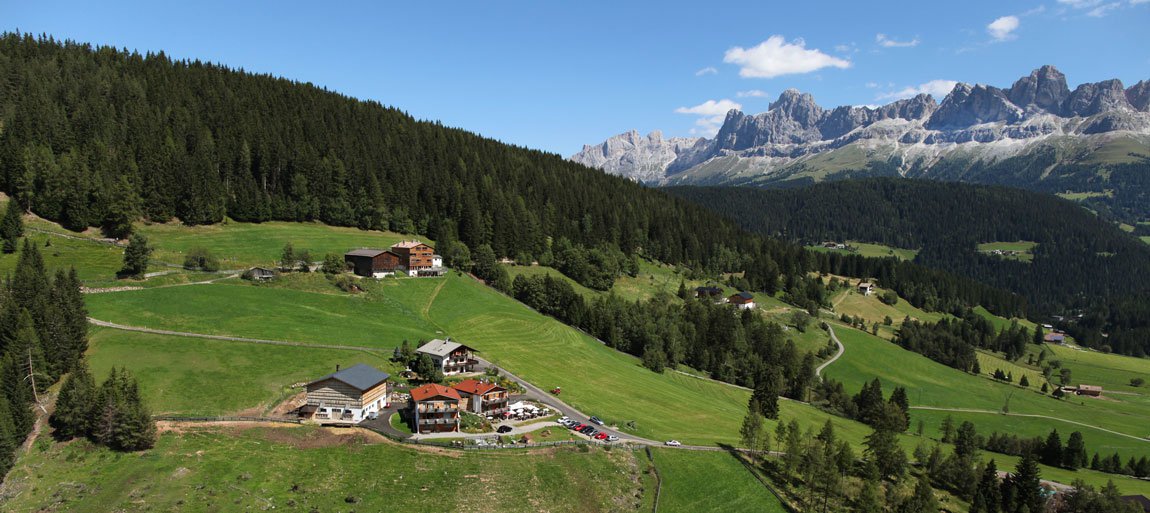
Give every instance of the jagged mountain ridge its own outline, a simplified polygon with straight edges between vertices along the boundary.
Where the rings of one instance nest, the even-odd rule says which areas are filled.
[[[1076,159],[1111,141],[1118,134],[1132,136],[1136,147],[1145,147],[1150,139],[1150,81],[1141,81],[1126,89],[1118,79],[1082,84],[1071,91],[1062,73],[1048,64],[1017,80],[1008,90],[988,85],[958,83],[940,104],[925,93],[876,108],[847,106],[827,110],[818,105],[811,95],[789,88],[761,114],[749,115],[737,110],[730,111],[714,139],[662,140],[661,134],[630,151],[626,143],[638,135],[633,133],[613,137],[601,145],[587,146],[571,160],[650,184],[733,184],[783,180],[794,175],[865,169],[873,163],[893,167],[902,175],[929,176],[932,168],[946,157],[958,156],[972,162],[992,163],[1047,147],[1074,145]]]

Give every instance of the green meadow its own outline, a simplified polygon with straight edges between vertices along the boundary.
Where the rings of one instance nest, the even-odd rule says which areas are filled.
[[[132,332],[94,327],[91,331],[88,358],[95,377],[101,381],[113,366],[125,366],[140,381],[141,391],[155,415],[200,416],[232,415],[236,414],[261,415],[281,401],[303,390],[290,388],[293,384],[310,381],[334,371],[336,364],[346,367],[359,363],[369,364],[397,376],[401,370],[384,355],[359,351],[265,345]]]
[[[752,476],[734,456],[726,452],[669,450],[662,449],[653,451],[653,460],[661,478],[663,486],[658,511],[668,513],[693,513],[743,511],[751,511],[769,513],[786,511],[777,497]]]
[[[880,244],[855,241],[846,241],[845,244],[856,249],[858,254],[862,256],[883,258],[890,257],[896,257],[900,259],[909,261],[914,259],[918,253],[918,249],[913,249],[897,248],[890,246]],[[822,244],[807,246],[807,249],[823,252],[845,252],[849,251],[823,247]]]
[[[636,510],[642,493],[636,455],[630,451],[594,449],[585,452],[576,448],[540,451],[530,458],[518,451],[469,452],[420,450],[378,440],[376,436],[353,430],[333,430],[311,427],[266,427],[252,425],[231,427],[193,427],[162,434],[155,449],[138,453],[115,453],[80,440],[69,443],[44,443],[23,457],[7,479],[9,498],[2,509],[10,513],[56,511],[81,513],[171,511],[196,512],[284,510],[291,511],[433,511],[570,512]]]

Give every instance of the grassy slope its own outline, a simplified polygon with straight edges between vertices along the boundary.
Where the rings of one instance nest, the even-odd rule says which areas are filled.
[[[536,457],[524,457],[518,452],[478,452],[435,454],[389,444],[364,445],[358,440],[331,441],[332,435],[315,428],[257,428],[242,430],[197,429],[180,436],[162,435],[156,449],[140,454],[117,454],[80,443],[51,445],[46,451],[34,451],[21,461],[8,480],[22,493],[5,503],[4,512],[60,511],[85,512],[128,511],[261,511],[272,507],[292,511],[492,511],[515,512],[560,511],[617,511],[635,503],[638,491],[634,454],[624,451],[551,450]],[[354,505],[344,500],[355,496]]]
[[[885,341],[853,329],[839,328],[835,331],[846,347],[845,355],[824,371],[830,377],[842,381],[849,391],[859,390],[863,382],[879,376],[888,390],[895,386],[907,387],[911,405],[1000,411],[1009,399],[1010,412],[1043,415],[1095,425],[1139,437],[1148,436],[1146,427],[1150,422],[1146,405],[1141,401],[1101,401],[1078,398],[1061,401],[1010,385],[956,371]],[[1150,441],[1140,441],[1085,427],[1079,427],[1090,444],[1136,447],[1139,454],[1150,455]],[[994,419],[1005,419],[1001,416],[977,414],[970,418],[982,432],[1006,429],[991,425]],[[1047,426],[1050,420],[1018,418],[1009,421]],[[957,419],[966,418],[964,413],[951,413]],[[917,411],[911,416],[917,418]]]
[[[1073,381],[1079,383],[1102,385],[1106,391],[1115,391],[1150,395],[1150,384],[1132,388],[1129,383],[1132,378],[1139,377],[1150,383],[1150,359],[1124,356],[1085,350],[1079,350],[1057,345],[1047,345],[1048,350],[1053,351],[1054,356],[1049,358],[1061,361],[1064,367],[1071,369]],[[1117,396],[1124,399],[1127,396]]]
[[[245,344],[211,340],[128,332],[103,328],[93,328],[90,340],[89,360],[96,378],[102,380],[112,366],[127,366],[140,381],[143,395],[155,414],[204,415],[232,414],[245,410],[257,415],[287,396],[301,390],[289,388],[292,384],[311,380],[332,372],[337,364],[346,367],[359,363],[369,364],[393,374],[401,370],[382,356],[355,351]]]
[[[405,307],[403,303],[388,295],[336,295],[251,285],[246,282],[162,288],[88,296],[87,302],[91,317],[122,324],[197,333],[292,341],[387,348],[397,347],[403,338],[414,342],[421,338],[430,339],[436,335],[436,329],[418,312]],[[442,279],[405,279],[401,286],[391,279],[385,288],[426,297],[441,283]]]
[[[258,265],[267,266],[274,265],[279,259],[284,245],[291,241],[297,253],[308,249],[315,261],[321,260],[326,253],[340,254],[357,247],[386,248],[401,240],[415,237],[391,232],[370,231],[344,227],[336,227],[315,223],[270,222],[257,224],[230,221],[226,224],[190,227],[172,223],[137,226],[138,231],[146,236],[157,251],[153,255],[153,259],[181,264],[184,252],[193,247],[204,247],[212,251],[221,261],[223,268],[240,268]]]
[[[881,258],[895,256],[902,260],[913,260],[916,256],[919,250],[913,249],[896,248],[889,246],[872,243],[867,243],[855,241],[847,241],[846,244],[854,247],[858,250],[857,254],[867,257],[876,257]],[[807,246],[808,249],[823,252],[846,252],[846,250],[842,250],[827,248],[820,245]]]
[[[659,511],[669,513],[679,512],[688,513],[743,511],[770,512],[781,512],[785,510],[777,497],[767,490],[731,454],[724,452],[704,452],[673,450],[655,450],[653,456],[663,482],[663,490],[660,498]]]

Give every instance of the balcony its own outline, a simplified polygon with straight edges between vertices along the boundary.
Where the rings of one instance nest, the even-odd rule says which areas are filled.
[[[421,413],[451,413],[458,412],[459,410],[458,406],[439,407],[423,406],[419,406],[417,411]]]
[[[453,425],[457,423],[457,418],[420,418],[418,422],[421,425]]]

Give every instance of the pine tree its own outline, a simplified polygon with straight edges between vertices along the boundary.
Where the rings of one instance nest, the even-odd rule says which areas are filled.
[[[1019,384],[1023,387],[1029,387],[1029,382],[1027,376],[1024,374],[1020,379]]]
[[[120,388],[120,394],[124,401],[124,408],[120,418],[113,448],[125,451],[135,451],[148,449],[154,446],[157,434],[155,424],[152,419],[150,410],[144,403],[139,393],[137,381],[125,369],[121,369],[117,386]]]
[[[22,216],[23,212],[18,202],[11,198],[8,202],[4,216],[0,221],[0,236],[3,240],[3,253],[9,254],[16,252],[18,239],[23,236],[24,229]]]
[[[933,491],[926,473],[921,473],[918,478],[915,485],[913,495],[908,498],[899,508],[899,513],[936,513],[940,510],[937,500],[934,496]]]
[[[152,249],[148,244],[147,238],[138,233],[131,236],[127,247],[124,252],[123,267],[120,274],[129,277],[141,278],[146,274],[148,266],[148,262]]]
[[[1013,498],[1009,508],[1004,503],[1004,511],[1021,511],[1025,509],[1032,512],[1039,512],[1043,511],[1045,500],[1042,495],[1040,483],[1040,472],[1038,466],[1037,455],[1031,451],[1027,451],[1022,456],[1013,475],[1008,480],[1008,485],[1010,489],[1010,494]]]
[[[763,419],[759,412],[760,408],[756,400],[753,398],[749,401],[747,414],[744,418],[740,431],[740,439],[744,446],[754,453],[758,447],[762,445],[761,440],[764,436],[764,430]]]
[[[1059,466],[1063,460],[1063,448],[1060,437],[1056,429],[1051,431],[1041,449],[1041,463],[1050,466]]]
[[[27,385],[27,381],[23,379],[26,374],[26,362],[22,367],[20,361],[15,358],[11,352],[7,352],[0,359],[0,388],[5,394],[8,401],[14,432],[18,440],[22,440],[32,429],[35,419],[33,412],[30,407],[32,401],[31,392]]]
[[[1087,454],[1084,441],[1083,436],[1080,432],[1076,431],[1071,433],[1066,445],[1063,455],[1062,463],[1066,468],[1075,469],[1085,466],[1087,463]]]
[[[902,387],[896,387],[889,398],[889,403],[898,407],[901,411],[905,420],[904,424],[900,430],[901,432],[905,432],[909,427],[909,402],[906,390]]]
[[[865,479],[861,490],[855,502],[854,512],[859,513],[882,513],[883,509],[883,499],[879,481],[872,479]]]
[[[282,249],[280,261],[281,266],[280,269],[285,272],[291,272],[295,267],[297,262],[297,258],[295,253],[293,244],[289,241]]]
[[[35,313],[41,313],[49,286],[48,279],[41,253],[38,248],[27,239],[25,240],[17,262],[11,284],[11,298],[15,304]]]
[[[20,444],[21,439],[18,435],[13,420],[13,414],[6,396],[0,393],[0,478],[2,478],[11,468],[15,460],[15,453]]]
[[[93,441],[105,446],[113,447],[118,434],[119,424],[124,408],[124,401],[121,395],[121,389],[118,385],[119,377],[119,370],[113,366],[108,376],[98,389],[91,411],[91,427],[89,435]]]
[[[95,400],[97,391],[93,378],[88,369],[86,360],[82,359],[77,362],[70,374],[65,380],[58,395],[55,411],[51,418],[52,425],[56,428],[57,436],[64,439],[87,436],[90,430],[90,421],[92,406]]]

